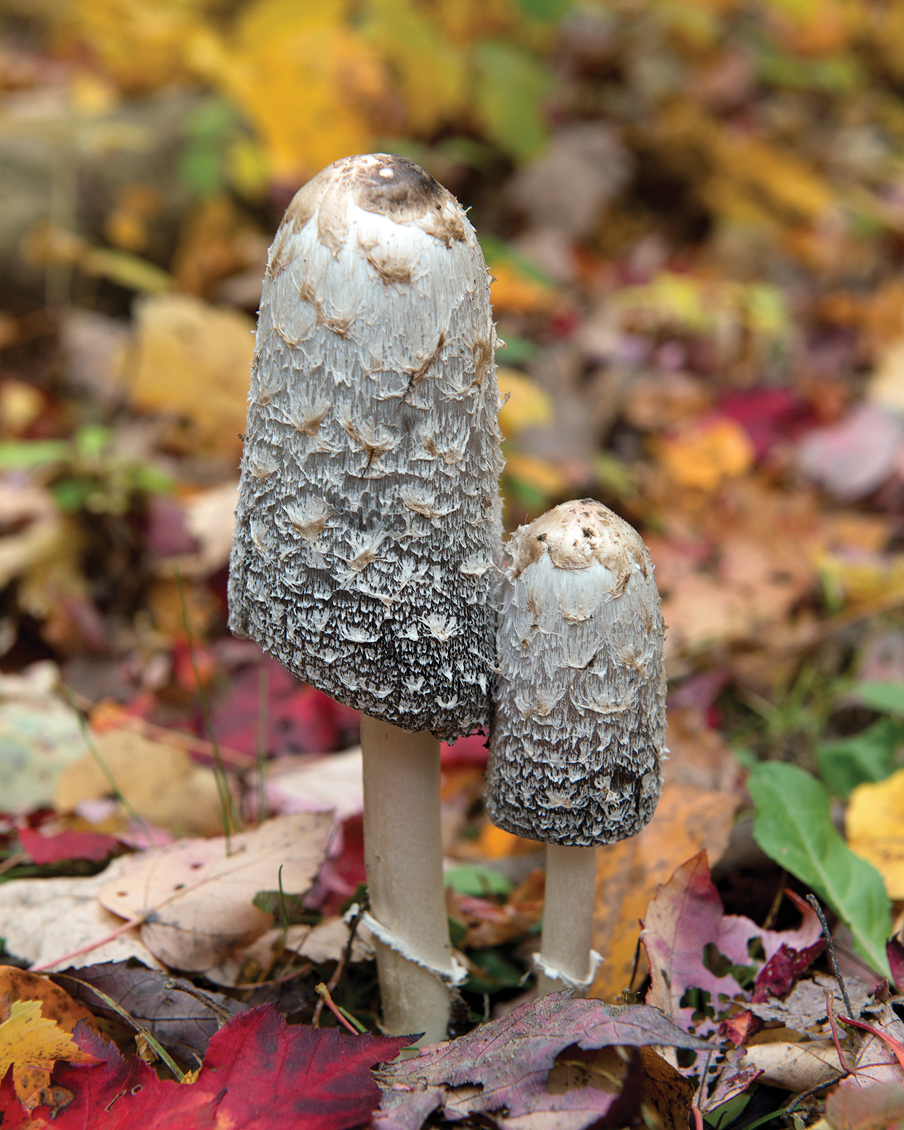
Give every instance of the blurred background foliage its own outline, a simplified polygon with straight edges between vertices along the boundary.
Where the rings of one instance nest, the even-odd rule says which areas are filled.
[[[67,551],[50,566],[50,513],[10,500],[4,527],[19,547],[2,576],[10,641],[24,624],[42,645],[79,636],[71,624],[46,625],[57,587],[113,651],[160,649],[172,622],[171,559],[192,560],[204,614],[198,632],[222,633],[225,555],[254,324],[267,246],[293,191],[328,161],[355,151],[390,150],[417,159],[469,207],[493,276],[507,462],[504,490],[510,527],[565,497],[594,493],[646,530],[666,602],[673,676],[721,666],[756,695],[793,682],[797,662],[826,618],[897,609],[904,579],[899,513],[904,487],[904,4],[893,0],[492,0],[0,0],[0,350],[0,460],[7,495],[24,482],[52,508]],[[44,539],[24,537],[44,514]]]

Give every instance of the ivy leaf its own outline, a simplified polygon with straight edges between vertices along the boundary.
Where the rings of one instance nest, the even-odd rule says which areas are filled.
[[[748,788],[755,804],[754,838],[765,853],[807,885],[827,903],[851,932],[857,952],[880,974],[890,976],[884,943],[891,932],[890,904],[881,876],[872,865],[855,855],[847,846],[832,822],[827,791],[815,778],[796,766],[777,762],[758,764],[749,775]]]

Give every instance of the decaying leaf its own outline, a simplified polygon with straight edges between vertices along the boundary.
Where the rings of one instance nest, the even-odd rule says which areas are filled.
[[[192,1068],[204,1055],[211,1038],[231,1016],[245,1010],[244,1004],[219,993],[196,989],[190,981],[148,968],[131,958],[129,961],[105,962],[86,967],[63,970],[52,975],[65,989],[69,997],[80,1003],[75,1006],[86,1018],[103,1017],[114,1025],[122,1025],[121,1017],[93,989],[98,989],[124,1009],[135,1023],[149,1032],[182,1064]],[[43,983],[57,987],[52,981],[42,979]],[[44,1015],[51,1015],[44,1005]]]
[[[202,971],[215,965],[234,948],[261,935],[272,923],[274,917],[257,909],[252,901],[257,891],[282,889],[292,893],[304,892],[311,886],[324,859],[333,824],[331,815],[297,814],[274,818],[252,831],[233,836],[228,843],[224,838],[182,841],[125,858],[115,879],[104,885],[97,896],[104,907],[125,919],[139,923],[142,942],[166,965],[181,970]]]
[[[614,1105],[619,1089],[607,1090],[585,1085],[553,1094],[546,1084],[557,1055],[572,1044],[584,1050],[614,1046],[633,1047],[661,1046],[707,1048],[708,1044],[675,1028],[658,1010],[641,1005],[614,1007],[598,1001],[573,999],[568,993],[554,993],[519,1007],[506,1017],[488,1023],[450,1043],[422,1049],[418,1057],[393,1064],[376,1074],[384,1095],[373,1124],[381,1130],[417,1130],[434,1111],[453,1122],[471,1116],[488,1118],[498,1127],[520,1127],[525,1116],[542,1117],[563,1130],[581,1130],[599,1120]]]
[[[705,853],[701,853],[681,866],[648,906],[641,936],[650,964],[652,983],[646,999],[686,1030],[703,1035],[715,1032],[735,1002],[747,1002],[747,989],[756,983],[778,954],[801,955],[800,962],[790,963],[796,976],[821,952],[821,924],[810,906],[798,900],[804,921],[798,930],[780,932],[763,929],[744,916],[724,915],[720,897],[711,879]],[[784,983],[781,991],[789,989],[791,983]]]
[[[749,1046],[740,1064],[743,1069],[756,1069],[762,1072],[760,1077],[761,1082],[796,1092],[810,1090],[840,1077],[845,1069],[840,1063],[835,1045],[830,1039],[797,1043],[780,1041]]]

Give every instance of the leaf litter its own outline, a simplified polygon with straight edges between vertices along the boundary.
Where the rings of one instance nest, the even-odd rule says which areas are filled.
[[[51,966],[66,959],[116,1005],[129,998],[138,1024],[191,1068],[229,1009],[273,1003],[308,1032],[322,980],[348,1015],[375,1032],[380,1008],[364,930],[353,942],[342,916],[364,876],[356,759],[356,718],[224,633],[224,588],[253,323],[267,244],[291,192],[324,162],[352,151],[399,146],[470,204],[491,267],[504,391],[506,525],[511,529],[567,496],[597,496],[643,530],[655,562],[669,625],[670,759],[657,817],[637,839],[599,850],[594,945],[605,957],[591,992],[611,1002],[651,1002],[720,1046],[714,1053],[567,1047],[535,1077],[521,1113],[490,1116],[528,1127],[576,1126],[608,1102],[607,1119],[684,1126],[694,1105],[723,1130],[778,1102],[766,1082],[800,1093],[826,1082],[796,1113],[831,1130],[887,1126],[898,1117],[892,1092],[859,1062],[896,1073],[894,1046],[873,1032],[846,1029],[812,914],[788,896],[813,890],[826,905],[837,959],[858,1021],[893,1034],[879,977],[902,978],[898,797],[904,669],[904,557],[900,548],[903,289],[899,278],[902,31],[893,13],[820,0],[804,6],[507,4],[433,6],[398,0],[281,13],[271,0],[244,0],[228,9],[163,4],[152,27],[125,5],[60,4],[0,21],[0,162],[10,186],[0,232],[5,284],[0,300],[0,794],[0,928],[8,960]],[[444,753],[444,830],[453,936],[470,971],[451,1049],[498,1021],[529,989],[543,899],[540,846],[489,827],[480,806],[485,751],[466,756],[461,743]],[[216,877],[192,892],[190,872],[215,872],[216,852],[172,837],[220,835],[225,785],[236,813],[233,842],[269,816],[337,811],[342,828],[287,885],[268,865],[214,921]],[[119,1067],[57,1066],[47,1096],[59,1119],[82,1108],[78,1080],[109,1069],[160,1095],[135,1051],[156,1055],[122,1023]],[[139,875],[122,918],[96,898],[122,867]],[[59,676],[73,691],[115,788],[87,749]],[[109,1025],[124,1018],[85,989],[87,1007]],[[102,852],[148,846],[105,872]],[[834,1015],[849,1075],[826,1032]],[[132,1095],[109,1108],[128,1125]],[[887,694],[851,692],[879,677]],[[7,1080],[8,1119],[21,1116]],[[213,778],[217,747],[229,780]],[[279,108],[304,103],[304,121]]]

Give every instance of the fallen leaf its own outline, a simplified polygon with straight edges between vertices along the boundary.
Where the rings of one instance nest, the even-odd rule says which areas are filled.
[[[900,1125],[904,1118],[904,1087],[898,1081],[878,1083],[861,1089],[840,1088],[834,1091],[827,1097],[825,1109],[826,1122],[835,1130],[889,1130]]]
[[[86,860],[99,862],[104,860],[120,847],[120,843],[115,837],[98,832],[66,830],[55,834],[46,835],[36,830],[25,827],[19,829],[18,836],[22,848],[34,863],[42,865],[54,863],[65,860]]]
[[[216,984],[230,987],[240,983],[264,981],[269,978],[278,962],[299,964],[299,960],[307,960],[317,965],[340,960],[348,947],[349,927],[341,916],[326,918],[315,926],[294,924],[287,927],[275,926],[249,944],[236,949],[230,957],[205,972],[205,977]],[[374,952],[371,933],[364,924],[359,924],[349,957],[350,962],[359,962],[373,959]]]
[[[758,1082],[797,1092],[807,1091],[838,1079],[845,1069],[840,1063],[835,1045],[830,1039],[800,1043],[780,1041],[749,1046],[741,1062],[742,1069],[755,1069],[761,1072]]]
[[[223,828],[222,804],[215,776],[210,768],[196,764],[185,749],[146,737],[125,729],[110,729],[93,735],[95,752],[86,752],[76,761],[69,763],[58,777],[54,794],[54,806],[61,812],[71,812],[81,801],[112,795],[111,776],[119,792],[138,814],[153,825],[171,830],[178,834],[210,835]]]
[[[340,821],[363,811],[363,795],[361,749],[357,748],[320,758],[305,767],[272,773],[268,778],[267,792],[271,810],[282,812],[334,812]]]
[[[869,863],[852,852],[838,833],[831,819],[828,794],[820,782],[795,765],[773,761],[756,764],[748,779],[748,788],[756,806],[754,821],[754,838],[764,852],[807,885],[828,904],[851,931],[855,948],[874,970],[889,976],[884,944],[891,932],[890,907],[881,876]]]
[[[3,809],[8,812],[24,812],[51,805],[58,780],[68,765],[83,757],[87,751],[75,713],[55,696],[48,694],[37,700],[7,701],[0,703],[0,793]]]
[[[248,1006],[220,993],[197,989],[192,983],[169,973],[147,968],[136,960],[99,963],[88,967],[67,969],[51,974],[53,980],[39,979],[56,989],[55,980],[64,987],[70,997],[81,1004],[75,1005],[87,1018],[102,1017],[117,1027],[124,1024],[119,1014],[93,990],[98,989],[124,1009],[135,1022],[147,1031],[185,1067],[194,1067],[203,1058],[210,1040],[230,1017],[244,1010]],[[44,1005],[44,1014],[53,1017]],[[69,1032],[73,1029],[61,1023]]]
[[[501,366],[496,369],[501,407],[499,413],[499,424],[505,438],[512,439],[526,427],[548,423],[553,418],[553,403],[548,393],[528,377],[514,369]]]
[[[667,778],[655,813],[649,825],[636,837],[597,849],[597,879],[593,936],[593,946],[606,957],[594,978],[591,994],[609,1000],[617,999],[631,983],[643,919],[651,899],[680,863],[703,848],[717,860],[728,845],[738,799],[733,792],[702,788],[698,783],[670,783]]]
[[[124,858],[116,877],[99,891],[98,898],[104,907],[125,919],[139,923],[142,942],[166,965],[180,970],[203,971],[219,963],[231,950],[260,936],[272,925],[273,916],[257,909],[252,902],[257,891],[282,889],[291,893],[304,892],[311,886],[324,859],[333,825],[331,815],[300,814],[276,817],[252,831],[234,835],[230,839],[186,840]]]
[[[498,1127],[519,1127],[526,1116],[544,1116],[549,1125],[564,1130],[582,1130],[598,1121],[612,1107],[617,1095],[592,1087],[577,1087],[560,1094],[549,1093],[546,1082],[558,1054],[572,1044],[584,1050],[618,1045],[626,1047],[658,1046],[708,1048],[706,1043],[678,1030],[656,1010],[642,1005],[615,1007],[598,1001],[573,999],[569,993],[554,993],[520,1006],[507,1016],[483,1025],[454,1041],[422,1049],[417,1057],[392,1064],[375,1074],[384,1093],[380,1108],[372,1121],[379,1130],[417,1130],[434,1112],[451,1121],[489,1116]]]
[[[105,942],[109,935],[123,926],[122,919],[106,910],[97,900],[98,891],[118,873],[126,857],[112,861],[105,871],[89,878],[16,879],[0,884],[0,937],[4,938],[8,953],[42,967],[66,960],[68,964],[87,965],[99,962],[125,960],[135,957],[150,967],[162,968],[140,939],[137,926]],[[92,947],[74,959],[69,955],[86,947]]]
[[[836,498],[855,501],[869,495],[891,476],[900,459],[904,440],[904,423],[891,412],[879,406],[864,403],[852,409],[847,418],[837,424],[811,431],[798,445],[797,462],[802,471]]]
[[[889,899],[904,899],[904,770],[898,770],[884,780],[859,784],[851,793],[845,816],[845,831],[849,847],[857,855],[871,863],[882,876]]]
[[[712,418],[695,421],[656,441],[656,453],[669,474],[680,486],[712,492],[726,479],[742,475],[752,467],[755,456],[755,448],[743,427],[735,421],[727,418]]]
[[[47,977],[34,974],[14,966],[2,966],[0,970],[0,1020],[4,1021],[10,1018],[12,1005],[17,1001],[35,1001],[40,1003],[42,1017],[53,1022],[64,1032],[72,1033],[79,1022],[83,1021],[91,1027],[96,1027],[96,1022],[91,1012],[81,1004],[77,1003],[72,996]]]
[[[0,1023],[0,1075],[5,1076],[11,1065],[16,1094],[25,1108],[30,1111],[43,1102],[53,1109],[56,1105],[50,1092],[50,1074],[56,1061],[64,1060],[70,1063],[94,1063],[96,1057],[76,1046],[69,1032],[62,1029],[55,1021],[42,1016],[42,1003],[37,1000],[19,1000],[11,1002],[8,1019]]]
[[[135,303],[136,340],[134,365],[129,369],[129,391],[136,404],[143,409],[181,415],[190,419],[197,442],[209,451],[231,453],[239,451],[239,435],[245,422],[248,373],[253,354],[253,321],[238,311],[210,306],[192,295],[169,294],[142,298]]]
[[[798,901],[804,920],[798,930],[778,932],[763,929],[744,916],[724,915],[721,900],[711,879],[705,851],[683,864],[660,890],[647,908],[641,937],[650,965],[652,982],[646,999],[682,1027],[701,1036],[716,1031],[734,1003],[749,1000],[746,986],[769,968],[769,963],[782,951],[801,955],[801,967],[806,968],[820,950],[821,926],[815,912],[805,903]],[[757,941],[762,948],[763,958],[751,956],[751,943]]]
[[[379,1102],[379,1090],[370,1073],[370,1067],[394,1058],[406,1043],[406,1037],[353,1036],[339,1030],[287,1025],[271,1003],[242,1012],[212,1037],[196,1082],[181,1084],[160,1079],[138,1055],[124,1060],[115,1047],[91,1033],[77,1033],[82,1051],[103,1062],[89,1067],[61,1066],[55,1074],[55,1082],[73,1092],[72,1102],[56,1115],[40,1106],[28,1116],[5,1086],[0,1093],[4,1130],[79,1130],[90,1125],[110,1130],[133,1130],[137,1126],[152,1126],[157,1130],[208,1130],[228,1126],[256,1130],[289,1125],[295,1130],[350,1130],[366,1121]]]
[[[817,1033],[827,1038],[831,1033],[825,1030],[828,1018],[826,995],[827,989],[836,1015],[845,1015],[846,1007],[835,978],[825,974],[817,974],[811,979],[802,980],[782,999],[773,996],[761,1002],[753,1002],[748,1005],[751,1012],[764,1021],[779,1022],[783,1027],[805,1034]],[[855,1015],[859,1015],[870,999],[871,987],[856,977],[846,976],[845,985]]]

